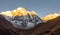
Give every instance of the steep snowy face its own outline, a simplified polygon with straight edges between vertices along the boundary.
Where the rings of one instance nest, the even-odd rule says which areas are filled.
[[[35,12],[27,12],[24,8],[20,8],[11,12],[3,12],[1,13],[8,21],[12,23],[14,27],[22,29],[29,29],[33,27],[42,22],[42,21],[37,15]]]
[[[6,17],[5,18],[9,21],[17,28],[24,29],[28,29],[33,27],[42,22],[38,16],[36,15],[32,16],[29,15],[25,16],[21,16],[9,17],[10,16]]]

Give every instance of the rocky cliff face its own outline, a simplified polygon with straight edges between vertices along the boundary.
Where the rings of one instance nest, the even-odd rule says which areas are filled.
[[[6,20],[9,20],[7,21],[11,22],[11,24],[17,28],[24,29],[28,29],[33,27],[42,22],[42,20],[36,15],[32,15],[34,16],[27,14],[29,15],[23,16],[17,16],[13,17],[5,16]]]

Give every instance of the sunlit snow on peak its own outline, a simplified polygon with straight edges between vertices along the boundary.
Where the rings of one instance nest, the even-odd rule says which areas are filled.
[[[47,21],[55,18],[59,16],[60,16],[60,14],[56,13],[52,14],[50,14],[42,18],[42,19]]]
[[[27,14],[34,15],[38,15],[34,12],[36,11],[32,11],[32,12],[26,10],[25,8],[20,7],[14,10],[3,12],[0,13],[1,14],[5,15],[6,16],[13,16],[11,17],[18,16],[26,16]]]

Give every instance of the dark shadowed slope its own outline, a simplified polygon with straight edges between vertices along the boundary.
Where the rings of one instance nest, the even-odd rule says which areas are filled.
[[[0,35],[60,35],[60,16],[52,20],[50,20],[44,23],[41,23],[34,27],[35,28],[27,29],[25,30],[16,28],[8,21],[1,15],[0,16]]]
[[[44,23],[40,24],[35,27],[35,30],[32,35],[38,35],[36,34],[43,35],[54,35],[52,34],[56,35],[60,35],[60,31],[59,33],[60,29],[60,16],[56,18],[48,21]]]
[[[16,27],[15,29],[14,26],[9,22],[1,15],[0,16],[0,35],[13,35],[16,33],[12,31],[16,31]],[[12,34],[13,32],[14,34]]]

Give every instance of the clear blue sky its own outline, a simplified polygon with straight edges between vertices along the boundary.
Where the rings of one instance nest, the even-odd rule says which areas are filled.
[[[60,13],[60,0],[0,0],[0,11],[4,11],[11,10],[15,9],[19,7],[23,7],[30,11],[35,10],[33,11],[37,11],[35,12],[38,13],[40,17],[42,17],[48,14],[53,13]]]

